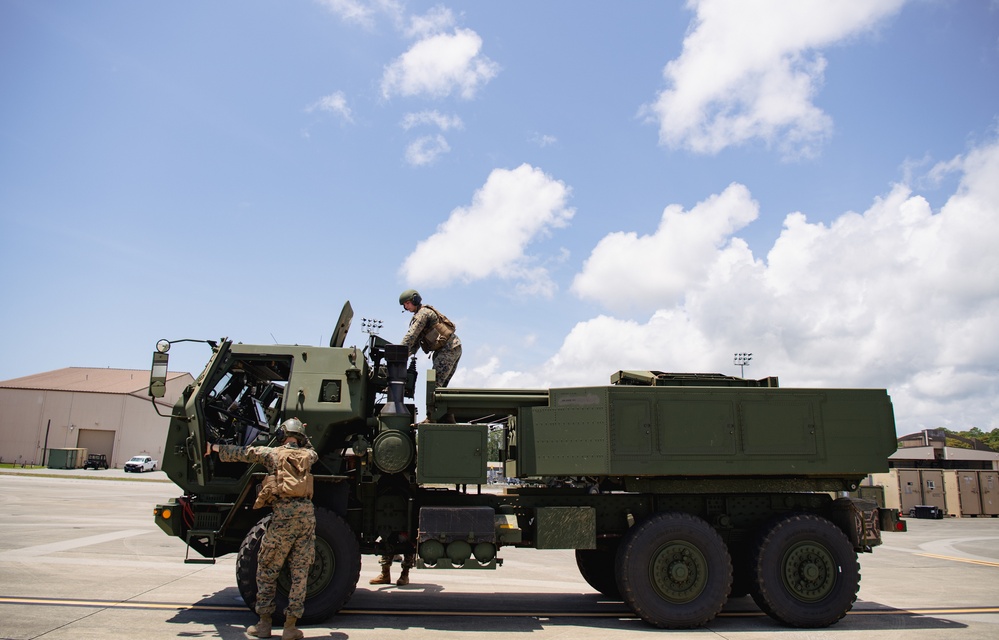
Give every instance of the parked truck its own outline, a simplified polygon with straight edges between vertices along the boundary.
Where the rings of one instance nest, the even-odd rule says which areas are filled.
[[[204,371],[182,393],[171,412],[162,468],[183,494],[155,508],[155,521],[165,532],[187,542],[187,562],[205,562],[235,552],[237,586],[248,608],[255,606],[257,549],[270,519],[268,511],[251,509],[264,468],[205,456],[206,444],[273,444],[278,424],[291,416],[302,420],[320,459],[314,467],[317,552],[310,574],[303,623],[317,623],[340,611],[357,587],[362,555],[417,553],[417,570],[491,570],[501,566],[503,547],[573,550],[581,576],[594,590],[621,600],[646,622],[662,628],[693,628],[713,620],[729,597],[749,594],[766,614],[789,626],[824,627],[844,617],[856,600],[860,580],[858,555],[882,543],[876,503],[848,496],[869,473],[885,471],[896,442],[892,405],[885,390],[780,388],[775,377],[753,380],[723,375],[621,370],[611,375],[610,385],[543,389],[438,388],[432,369],[426,373],[426,415],[422,422],[414,404],[418,368],[404,346],[391,344],[370,331],[363,348],[344,345],[353,312],[347,302],[328,346],[246,345],[227,339],[208,341],[212,352]],[[499,456],[515,486],[485,491],[490,434],[500,439]],[[149,394],[163,398],[170,342],[163,340],[154,352]],[[289,583],[279,580],[279,612]]]

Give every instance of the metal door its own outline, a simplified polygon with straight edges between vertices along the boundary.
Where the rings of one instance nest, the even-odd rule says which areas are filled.
[[[108,464],[113,466],[113,455],[114,443],[116,432],[112,430],[80,429],[78,439],[78,447],[83,447],[87,448],[89,454],[105,454]],[[81,462],[80,467],[86,461],[85,457]]]
[[[914,469],[899,469],[898,474],[900,490],[900,509],[902,513],[908,515],[913,508],[922,503],[922,495],[919,475],[919,471]]]
[[[944,490],[943,477],[943,470],[929,469],[921,470],[923,500],[922,504],[937,506],[943,514],[947,514]]]
[[[959,487],[959,497],[960,501],[961,515],[966,516],[971,516],[980,515],[982,512],[979,488],[979,476],[977,471],[971,470],[967,471],[957,471],[957,476]]]
[[[979,483],[982,512],[985,515],[995,516],[999,515],[999,471],[979,471]]]

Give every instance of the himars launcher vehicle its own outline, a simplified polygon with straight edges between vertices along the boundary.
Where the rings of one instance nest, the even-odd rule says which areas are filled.
[[[860,577],[857,555],[881,544],[881,519],[875,503],[847,496],[869,473],[885,471],[896,442],[892,405],[885,390],[778,388],[776,378],[751,380],[721,375],[618,371],[607,386],[521,390],[436,388],[432,370],[427,373],[427,421],[417,423],[413,399],[417,372],[405,349],[371,334],[364,349],[343,344],[353,314],[348,303],[328,347],[238,344],[227,339],[209,343],[213,352],[204,370],[172,408],[162,467],[184,495],[154,508],[157,525],[201,556],[188,562],[213,562],[215,557],[237,552],[237,586],[250,609],[256,600],[256,554],[270,512],[251,509],[264,469],[203,456],[207,443],[268,444],[284,418],[301,418],[319,455],[316,476],[317,555],[310,576],[303,623],[321,622],[343,607],[357,587],[362,554],[418,553],[418,570],[496,569],[503,546],[573,550],[581,576],[598,592],[622,600],[649,624],[667,628],[698,627],[716,616],[730,596],[750,594],[765,613],[786,625],[822,628],[844,617],[856,600]],[[500,455],[507,475],[523,481],[501,493],[485,492],[489,430],[502,432]],[[162,340],[153,359],[150,396],[163,397],[169,344]],[[288,587],[286,576],[279,581],[279,597]]]

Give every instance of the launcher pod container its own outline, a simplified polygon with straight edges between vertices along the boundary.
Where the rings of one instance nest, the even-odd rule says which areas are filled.
[[[257,548],[271,516],[252,507],[264,468],[205,456],[206,444],[273,444],[278,425],[286,418],[299,417],[320,457],[314,468],[318,551],[310,575],[304,623],[322,622],[343,607],[357,587],[362,554],[417,553],[419,570],[486,570],[500,567],[502,547],[573,550],[581,576],[598,592],[622,600],[649,624],[666,628],[696,627],[714,619],[728,598],[750,594],[763,611],[786,626],[825,627],[844,617],[856,600],[860,576],[857,556],[882,543],[876,502],[848,497],[868,474],[885,471],[896,442],[892,406],[885,389],[781,389],[775,377],[753,380],[714,374],[678,374],[653,371],[617,371],[610,385],[536,390],[437,388],[431,369],[426,382],[426,419],[420,422],[413,403],[417,372],[405,349],[370,334],[364,347],[343,346],[352,315],[348,302],[328,347],[240,344],[227,339],[208,343],[212,352],[205,369],[172,407],[162,468],[183,494],[154,508],[157,525],[188,544],[186,562],[213,562],[216,557],[237,553],[237,586],[248,607],[254,607]],[[150,396],[164,396],[169,343],[161,340],[154,356]],[[510,484],[485,489],[490,445]],[[286,597],[287,580],[281,580],[278,595]]]

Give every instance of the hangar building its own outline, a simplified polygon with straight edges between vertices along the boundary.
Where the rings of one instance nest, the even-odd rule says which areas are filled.
[[[0,461],[44,465],[50,450],[85,448],[89,454],[105,454],[110,467],[119,468],[133,455],[146,454],[161,462],[169,419],[158,415],[148,395],[149,370],[136,370],[71,367],[0,382]],[[167,415],[185,387],[194,381],[190,373],[171,372],[168,377],[165,397],[156,401],[159,412]]]

